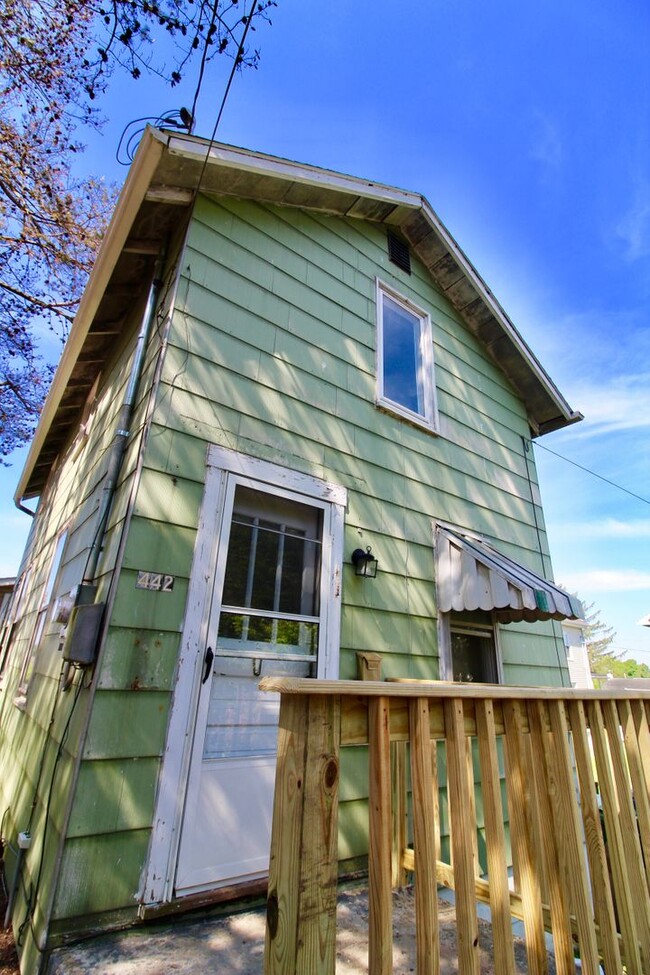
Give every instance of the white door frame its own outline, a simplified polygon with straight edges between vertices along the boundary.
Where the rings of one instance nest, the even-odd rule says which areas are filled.
[[[206,477],[188,593],[175,685],[155,807],[149,856],[138,898],[143,906],[172,900],[174,890],[175,872],[192,751],[195,723],[213,591],[218,545],[222,532],[228,476],[235,474],[258,481],[262,485],[304,495],[305,503],[315,499],[331,503],[331,565],[322,567],[323,572],[329,571],[330,584],[324,659],[319,667],[319,677],[334,679],[338,678],[344,514],[347,500],[347,489],[315,477],[248,456],[218,445],[210,445],[207,454]]]

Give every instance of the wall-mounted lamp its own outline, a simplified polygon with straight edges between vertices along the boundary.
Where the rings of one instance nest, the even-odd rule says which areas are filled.
[[[364,550],[359,548],[354,551],[351,556],[351,560],[355,568],[355,575],[370,578],[375,578],[377,573],[378,561],[371,553],[371,547],[369,546]]]

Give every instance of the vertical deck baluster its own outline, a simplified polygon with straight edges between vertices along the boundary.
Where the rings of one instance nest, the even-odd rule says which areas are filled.
[[[390,699],[384,696],[369,699],[368,710],[369,744],[369,971],[374,975],[392,975],[392,901],[391,868],[392,832],[390,764],[390,737],[389,733]]]
[[[474,873],[476,877],[480,876],[481,872],[478,847],[478,833],[474,774],[473,757],[472,740],[471,736],[465,735],[465,758],[466,772],[468,781],[469,811],[470,819],[475,823],[475,827],[471,835],[470,839],[472,846],[474,869]]]
[[[611,700],[603,702],[603,709],[618,799],[618,804],[625,858],[625,867],[627,882],[630,886],[632,903],[635,910],[638,934],[645,971],[650,971],[650,900],[646,879],[636,814],[633,803],[631,787],[615,702]]]
[[[404,866],[403,857],[408,841],[407,817],[408,819],[406,772],[406,741],[393,741],[391,746],[392,815],[392,884],[394,888],[404,887],[407,882],[407,872]]]
[[[640,759],[643,769],[643,773],[646,785],[646,790],[650,790],[650,730],[643,701],[637,700],[632,700],[629,703],[634,722],[639,748]]]
[[[551,769],[551,777],[557,782],[554,789],[555,809],[554,824],[562,873],[562,881],[570,892],[573,909],[576,915],[582,966],[587,975],[598,975],[599,967],[594,925],[594,920],[584,848],[584,839],[576,792],[572,758],[569,747],[569,733],[564,702],[553,700],[548,702],[553,741],[554,765]]]
[[[558,810],[553,807],[551,791],[555,785],[550,773],[553,765],[551,745],[546,727],[546,715],[541,701],[529,701],[528,708],[531,744],[536,759],[532,764],[534,776],[535,798],[541,824],[540,837],[546,882],[546,894],[549,902],[556,963],[558,975],[575,975],[575,966],[567,889],[562,877],[556,838],[556,830],[551,827]]]
[[[634,719],[629,700],[618,701],[618,713],[623,733],[626,755],[634,796],[634,806],[645,866],[646,884],[650,888],[650,797],[648,793],[650,786],[650,780],[645,777],[643,760]]]
[[[595,918],[599,928],[599,945],[606,971],[622,971],[612,893],[595,786],[591,752],[584,706],[581,701],[569,702],[569,717],[572,734],[573,747],[580,788],[580,802],[591,877]]]
[[[642,975],[643,970],[640,957],[635,912],[628,883],[617,796],[613,776],[602,710],[600,701],[590,701],[587,705],[588,716],[604,815],[609,863],[611,868],[616,908],[623,940],[622,950],[623,960],[630,975]]]
[[[459,971],[460,975],[480,975],[480,959],[478,945],[478,924],[475,897],[475,880],[471,836],[476,830],[476,823],[471,814],[465,743],[463,700],[457,698],[445,699],[444,709],[447,744],[447,768],[450,816],[455,822],[452,836]]]
[[[503,708],[505,732],[506,778],[513,854],[516,858],[523,910],[527,952],[530,975],[547,975],[548,967],[542,907],[541,880],[541,865],[537,859],[532,826],[533,812],[530,793],[530,778],[533,773],[524,760],[525,753],[520,709],[517,701],[503,701]]]
[[[435,831],[435,815],[432,786],[432,765],[434,758],[430,736],[428,700],[415,698],[409,701],[409,718],[413,812],[414,850],[416,867],[415,886],[416,932],[416,975],[439,975],[440,970],[438,930],[436,868],[437,853]]]
[[[482,795],[485,823],[488,873],[495,970],[504,975],[514,975],[514,959],[504,824],[504,812],[502,802],[493,705],[490,700],[477,700],[475,705],[481,776]]]

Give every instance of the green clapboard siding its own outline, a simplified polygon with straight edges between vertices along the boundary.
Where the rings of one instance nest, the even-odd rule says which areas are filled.
[[[132,758],[88,762],[82,763],[68,830],[68,837],[92,836],[101,833],[120,832],[148,828],[151,824],[154,796],[159,766],[158,760],[149,758]]]
[[[546,545],[533,456],[523,450],[529,432],[525,411],[514,390],[415,259],[410,277],[388,261],[385,230],[368,222],[231,199],[216,201],[198,198],[181,264],[181,277],[153,409],[147,413],[158,348],[154,340],[148,350],[137,421],[104,548],[102,592],[107,591],[110,569],[122,559],[69,819],[54,912],[56,931],[80,927],[80,918],[134,908],[150,837],[153,807],[179,653],[204,488],[207,445],[217,444],[340,484],[348,489],[342,591],[340,677],[357,677],[356,651],[381,651],[384,677],[439,677],[432,520],[438,518],[499,538],[503,552],[547,574],[548,552],[542,565],[535,514]],[[375,406],[376,333],[375,282],[377,277],[431,313],[440,429],[434,436]],[[34,550],[43,552],[32,583],[29,610],[34,621],[45,580],[44,555],[56,532],[74,515],[68,563],[70,578],[84,565],[102,486],[102,458],[114,431],[115,406],[127,377],[127,358],[117,356],[105,382],[88,439],[74,463],[62,463],[56,527],[34,538]],[[526,684],[562,682],[553,627],[502,627],[501,642],[506,680]],[[367,758],[363,748],[345,752],[340,825],[342,859],[361,856],[367,851]],[[54,630],[34,676],[32,722],[42,736],[58,673]],[[378,578],[371,583],[354,578],[348,556],[357,546],[371,545],[380,562]],[[30,740],[19,720],[6,727],[27,750],[18,766],[27,783],[38,736]],[[171,592],[153,592],[136,587],[140,571],[173,575]],[[55,822],[66,827],[64,794],[59,797]],[[32,788],[23,786],[20,808],[28,808]],[[441,804],[444,834],[448,829],[445,789]],[[83,698],[73,724],[81,733]],[[71,784],[72,760],[64,764]]]
[[[149,833],[148,829],[87,836],[68,840],[61,868],[53,919],[71,918],[129,907],[133,909],[134,914],[140,875],[148,849]]]

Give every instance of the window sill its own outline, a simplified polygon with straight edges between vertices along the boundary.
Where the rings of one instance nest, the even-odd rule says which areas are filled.
[[[377,400],[376,407],[379,411],[408,424],[433,436],[441,436],[438,422],[429,421],[424,418],[405,410],[401,410],[398,405],[386,400]]]

